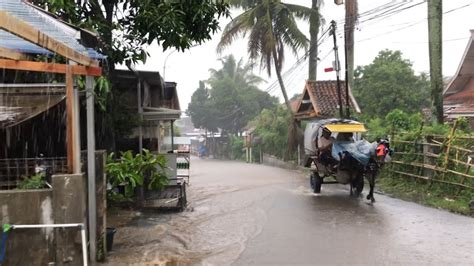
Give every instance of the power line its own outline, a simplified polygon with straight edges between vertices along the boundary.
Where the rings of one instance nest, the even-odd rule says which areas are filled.
[[[367,38],[360,40],[357,41],[357,43],[366,41],[371,40],[377,38],[381,36],[384,36],[389,34],[395,32],[412,27],[425,21],[429,19],[429,17],[426,17],[426,18],[419,20],[410,24],[406,26],[395,29],[384,33],[380,34]],[[474,3],[470,3],[468,4],[451,9],[445,12],[443,12],[443,15],[446,14],[465,8],[470,6]]]

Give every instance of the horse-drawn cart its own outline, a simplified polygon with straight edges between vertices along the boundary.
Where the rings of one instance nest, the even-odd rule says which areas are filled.
[[[350,193],[357,196],[361,194],[364,186],[364,175],[369,183],[370,189],[367,199],[375,202],[373,192],[375,181],[379,168],[375,152],[377,147],[377,143],[370,143],[362,139],[362,133],[366,131],[364,125],[354,120],[342,119],[328,119],[310,122],[307,124],[305,132],[305,152],[307,156],[305,166],[311,169],[310,181],[311,187],[314,193],[321,193],[321,184],[332,184],[337,183],[350,185]],[[327,154],[322,153],[318,143],[320,138],[326,138],[327,142],[331,143],[331,147]],[[333,177],[335,181],[328,181],[327,177]],[[323,136],[323,130],[331,135]]]

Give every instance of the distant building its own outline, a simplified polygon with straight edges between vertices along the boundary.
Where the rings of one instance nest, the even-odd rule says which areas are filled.
[[[311,81],[307,80],[302,95],[298,102],[295,115],[298,120],[319,119],[339,117],[339,101],[338,96],[337,83],[335,80],[317,81]],[[349,105],[352,112],[361,113],[360,108],[349,89]],[[344,113],[346,109],[346,97],[345,82],[341,80],[341,93]]]
[[[473,43],[474,35],[474,30],[470,30],[471,35],[457,71],[443,92],[444,109],[444,113],[446,121],[452,121],[459,117],[465,117],[469,120],[471,129],[474,129],[474,41]]]
[[[170,140],[170,136],[174,134],[172,126],[175,120],[179,119],[181,115],[180,106],[177,91],[177,84],[174,82],[165,82],[158,72],[146,71],[114,70],[114,76],[112,79],[113,89],[121,93],[125,94],[124,101],[127,110],[138,115],[142,120],[140,126],[134,129],[130,136],[118,136],[117,145],[117,150],[133,150],[137,152],[143,147],[152,151],[165,151],[171,149],[171,143],[164,143],[165,138]]]

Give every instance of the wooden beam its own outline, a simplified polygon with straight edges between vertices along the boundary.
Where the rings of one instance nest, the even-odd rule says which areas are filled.
[[[76,62],[82,65],[89,66],[98,66],[98,61],[95,60],[86,55],[82,54],[78,52],[61,42],[47,35],[28,24],[4,11],[0,11],[0,28],[5,30],[17,36],[33,43],[37,45],[60,55],[68,59]]]
[[[73,85],[73,77],[71,71],[72,66],[68,66],[66,74],[66,133],[67,158],[68,173],[76,173],[77,169],[75,163],[76,159],[75,158],[75,147],[74,142],[75,144],[74,123],[74,101],[73,96],[74,98]]]
[[[0,58],[6,58],[16,60],[29,60],[30,58],[29,56],[23,53],[19,52],[9,49],[1,47],[0,48]]]
[[[6,59],[0,59],[0,68],[6,69],[10,69],[26,71],[44,72],[53,73],[59,73],[66,74],[66,72],[68,65],[64,64],[50,63],[43,62],[23,61],[18,61]],[[102,76],[102,69],[99,67],[93,67],[73,65],[71,69],[73,75],[98,76]]]

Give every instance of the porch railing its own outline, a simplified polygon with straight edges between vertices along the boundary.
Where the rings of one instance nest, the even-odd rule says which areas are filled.
[[[67,173],[67,157],[50,157],[48,158],[18,158],[0,159],[0,190],[11,189],[16,188],[21,180],[28,178],[37,173],[41,171],[45,171],[51,174]]]

